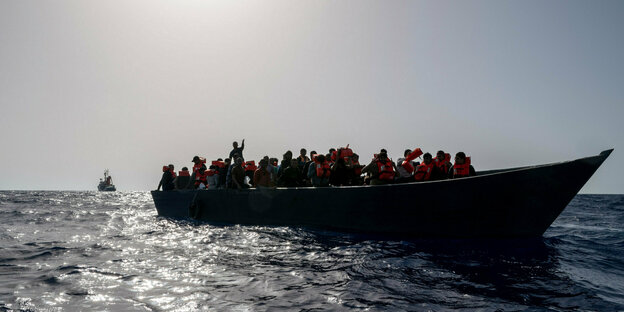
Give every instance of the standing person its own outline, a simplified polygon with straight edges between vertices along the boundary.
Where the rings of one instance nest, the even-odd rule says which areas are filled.
[[[310,156],[307,161],[302,168],[302,173],[304,177],[305,186],[311,186],[311,182],[309,178],[308,177],[308,173],[309,167],[313,162],[312,160],[316,154],[316,151],[311,151],[310,154]]]
[[[271,187],[272,183],[271,178],[271,173],[268,169],[267,171],[268,161],[268,156],[264,156],[266,157],[259,161],[259,167],[254,173],[253,182],[256,188],[261,187]]]
[[[238,156],[244,159],[243,156],[243,151],[245,144],[245,139],[243,139],[240,147],[238,147],[238,142],[234,141],[233,144],[232,142],[233,148],[229,155],[229,158],[234,159],[236,159],[234,154],[238,154]]]
[[[461,178],[463,177],[476,176],[476,172],[471,164],[470,157],[466,157],[465,152],[458,152],[455,157],[455,162],[453,166],[449,169],[448,176],[449,179]]]
[[[170,170],[170,166],[163,166],[163,175],[162,173],[161,179],[156,190],[157,191],[159,191],[162,185],[163,192],[164,191],[168,191],[172,190],[176,187],[175,186],[173,182],[174,178]],[[169,165],[172,166],[174,165]]]

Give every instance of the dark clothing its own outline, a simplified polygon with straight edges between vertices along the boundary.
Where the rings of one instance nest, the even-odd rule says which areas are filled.
[[[291,161],[291,159],[283,159],[280,164],[280,166],[278,170],[277,176],[278,182],[281,178],[281,177],[286,169],[290,167]]]
[[[238,154],[238,156],[244,159],[243,154],[244,145],[240,146],[242,147],[235,148],[230,152],[229,157],[232,161],[233,164],[235,160],[234,157],[235,154]]]
[[[159,184],[157,190],[161,188],[162,185],[163,192],[164,191],[169,191],[174,189],[175,187],[173,180],[174,179],[172,173],[168,171],[163,172],[163,173]]]
[[[291,167],[289,167],[282,171],[282,175],[280,177],[278,181],[278,185],[285,187],[297,187],[302,186],[303,177],[300,170],[297,168]]]
[[[174,184],[176,189],[185,189],[189,184],[191,177],[189,176],[179,176],[174,179]]]
[[[227,166],[222,167],[218,167],[217,171],[218,173],[218,187],[221,188],[225,188],[226,184],[227,175],[229,166]]]
[[[340,158],[331,168],[331,174],[329,178],[330,184],[334,186],[345,186],[349,184],[349,180],[350,176],[349,170],[346,165],[344,159]]]
[[[476,176],[476,172],[473,166],[471,165],[469,165],[469,176]],[[454,177],[453,166],[451,166],[448,173],[448,179],[453,179],[457,177]]]
[[[248,188],[248,185],[244,183],[245,173],[244,168],[238,165],[234,165],[236,166],[232,166],[231,173],[232,184],[232,188],[236,189],[240,187],[243,188]],[[238,186],[237,184],[236,182],[238,182]]]

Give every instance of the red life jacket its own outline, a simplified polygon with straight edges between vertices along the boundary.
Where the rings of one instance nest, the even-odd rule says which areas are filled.
[[[211,164],[219,168],[225,168],[225,162],[221,161],[212,161],[212,163]]]
[[[173,178],[175,179],[176,177],[176,173],[172,170],[170,170],[172,177]]]
[[[320,178],[329,178],[330,174],[331,173],[329,164],[325,161],[322,163],[315,161],[316,171],[316,176]]]
[[[190,172],[187,170],[182,170],[184,171],[179,171],[178,175],[181,176],[190,176]]]
[[[383,162],[378,159],[377,162],[378,170],[379,174],[378,179],[386,181],[390,181],[394,180],[395,174],[393,166],[391,161],[388,159],[384,162]]]
[[[428,165],[423,162],[415,168],[414,179],[416,181],[429,181],[431,177],[432,172],[434,168],[435,164],[432,162]]]
[[[257,171],[257,166],[255,165],[255,161],[251,160],[253,161],[249,161],[245,162],[244,169],[245,167],[245,171],[251,171],[255,172],[256,169]]]
[[[203,172],[205,173],[200,173],[199,171],[195,173],[195,180],[194,184],[196,188],[202,183],[205,185],[207,185],[207,181],[206,179],[207,175],[207,171]]]
[[[450,160],[450,154],[446,153],[445,152],[445,156],[444,160],[439,160],[437,157],[433,158],[433,162],[437,168],[439,168],[442,172],[446,174],[449,170],[451,165]]]
[[[453,176],[454,178],[467,177],[470,175],[470,165],[471,161],[470,157],[466,157],[464,164],[459,165],[455,163],[453,166]]]
[[[165,172],[169,171],[169,167],[167,166],[163,166],[162,171]]]
[[[212,176],[218,173],[216,172],[218,171],[211,169],[205,171],[205,175],[206,177],[208,176]]]

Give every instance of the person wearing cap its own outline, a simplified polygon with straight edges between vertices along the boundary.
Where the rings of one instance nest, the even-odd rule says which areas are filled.
[[[243,139],[240,147],[238,146],[238,142],[234,141],[233,144],[232,142],[233,148],[229,155],[229,158],[236,160],[235,155],[238,154],[238,156],[244,159],[243,155],[243,151],[245,144],[245,139]]]

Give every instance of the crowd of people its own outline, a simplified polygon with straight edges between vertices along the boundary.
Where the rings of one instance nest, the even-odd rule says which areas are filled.
[[[460,178],[477,175],[468,157],[462,151],[455,154],[454,163],[451,163],[451,155],[442,151],[438,151],[435,158],[429,153],[423,153],[420,148],[405,150],[403,156],[395,162],[390,159],[385,148],[376,154],[368,165],[360,164],[358,155],[348,146],[336,149],[332,147],[326,155],[312,150],[308,155],[306,148],[302,148],[298,156],[293,158],[293,154],[290,150],[283,154],[281,161],[265,155],[258,163],[244,160],[243,153],[245,144],[243,139],[239,148],[238,142],[233,142],[233,148],[228,158],[215,160],[208,163],[204,157],[196,156],[192,159],[193,166],[191,170],[184,166],[176,175],[174,165],[163,166],[163,173],[157,190],[192,189],[217,189],[221,188],[242,189],[253,187],[318,187],[341,186],[376,185],[417,182]],[[422,156],[422,162],[415,161]]]

